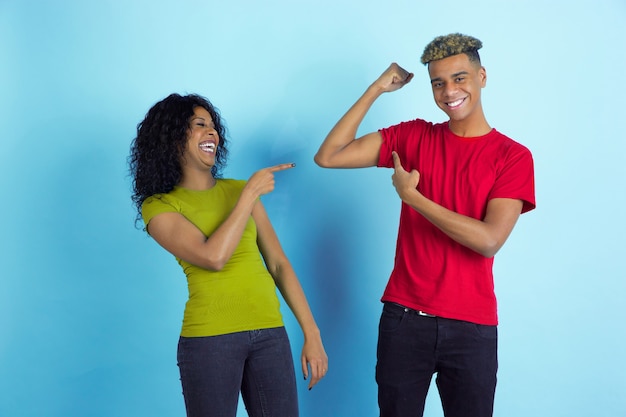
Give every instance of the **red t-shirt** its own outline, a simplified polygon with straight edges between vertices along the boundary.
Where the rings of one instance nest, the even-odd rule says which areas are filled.
[[[484,219],[488,201],[493,198],[510,198],[523,200],[523,213],[535,208],[533,159],[529,149],[493,129],[484,136],[469,138],[460,137],[451,132],[447,123],[434,124],[418,119],[379,130],[383,138],[378,167],[393,167],[392,150],[397,152],[406,171],[414,169],[420,172],[420,180],[417,188],[425,197],[454,212],[477,219]],[[498,321],[492,269],[494,258],[488,258],[452,240],[410,206],[402,203],[394,267],[382,299],[442,317],[495,326]]]

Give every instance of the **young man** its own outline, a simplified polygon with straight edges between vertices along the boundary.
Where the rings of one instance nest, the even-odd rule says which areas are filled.
[[[401,88],[412,80],[413,75],[394,63],[373,83],[331,130],[314,158],[318,165],[329,168],[387,167],[394,169],[392,180],[402,204],[394,267],[382,298],[384,304],[379,327],[376,373],[381,417],[403,417],[422,416],[428,388],[434,373],[446,417],[475,417],[492,416],[497,367],[497,312],[492,269],[493,257],[506,241],[521,213],[535,208],[533,160],[528,149],[492,128],[486,120],[481,103],[481,90],[486,84],[486,70],[481,65],[478,51],[483,45],[478,39],[458,33],[435,38],[425,49],[420,61],[427,66],[435,102],[450,119],[445,123],[434,124],[418,119],[402,123],[356,138],[357,129],[375,100],[381,95]]]

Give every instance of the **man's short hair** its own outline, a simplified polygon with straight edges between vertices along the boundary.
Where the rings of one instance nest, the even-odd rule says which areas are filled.
[[[430,42],[425,48],[421,58],[421,63],[425,65],[433,61],[442,59],[459,54],[464,53],[468,56],[471,61],[480,63],[480,59],[478,51],[482,46],[482,42],[476,38],[458,33],[446,35],[437,37]]]

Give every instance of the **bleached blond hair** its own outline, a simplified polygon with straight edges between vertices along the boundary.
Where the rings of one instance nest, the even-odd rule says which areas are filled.
[[[478,51],[482,46],[482,42],[477,38],[459,33],[451,34],[437,37],[430,42],[425,48],[421,58],[421,63],[426,65],[432,61],[443,59],[458,54],[464,53],[469,57],[470,61],[480,63],[480,58]]]

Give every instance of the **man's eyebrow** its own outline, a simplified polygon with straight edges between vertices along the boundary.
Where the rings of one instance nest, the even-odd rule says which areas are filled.
[[[452,74],[451,78],[455,78],[461,75],[467,75],[470,73],[467,71],[459,71],[459,72]],[[441,77],[437,77],[432,79],[431,78],[431,83],[439,81],[443,81]]]

